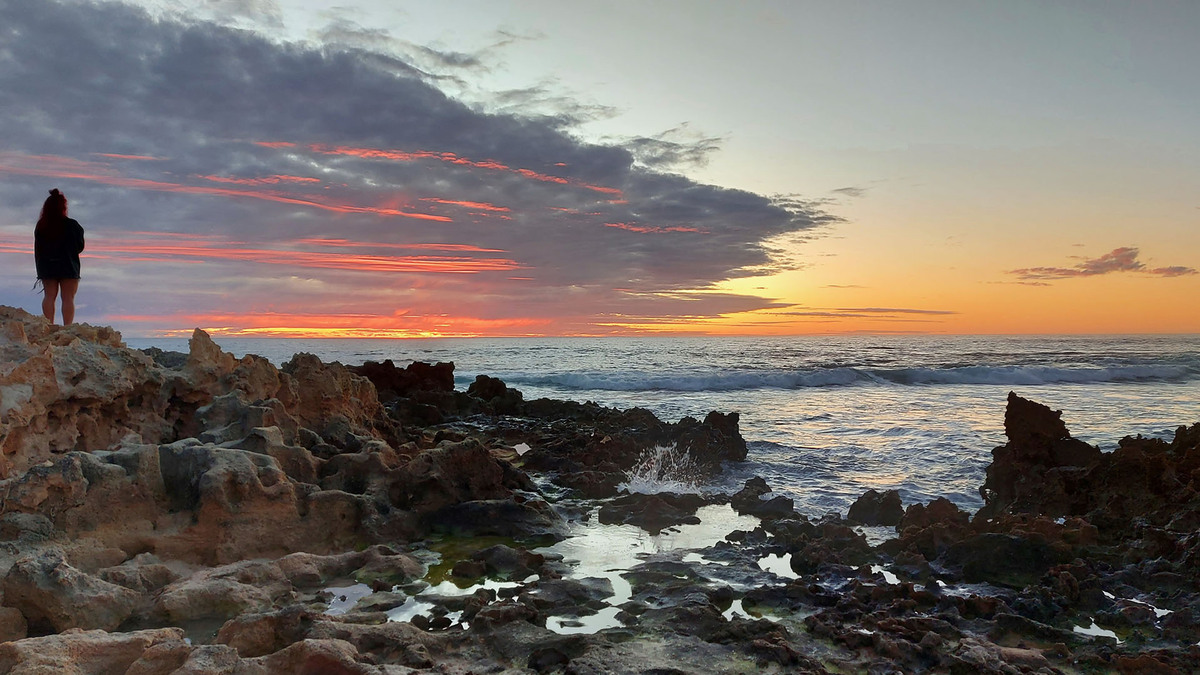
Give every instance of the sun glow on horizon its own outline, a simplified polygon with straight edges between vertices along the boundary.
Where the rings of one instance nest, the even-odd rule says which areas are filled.
[[[319,314],[298,312],[218,313],[179,314],[165,317],[141,315],[118,315],[110,318],[117,323],[148,326],[172,324],[188,328],[149,328],[137,331],[147,337],[188,337],[196,327],[214,336],[238,337],[309,338],[452,338],[498,336],[543,336],[543,332],[531,329],[550,324],[552,320],[539,318],[504,318],[496,319],[460,316],[417,314],[401,310],[389,315],[361,313],[339,313]]]

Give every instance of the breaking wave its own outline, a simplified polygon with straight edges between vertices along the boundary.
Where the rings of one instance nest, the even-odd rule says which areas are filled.
[[[573,390],[641,391],[677,391],[682,392],[725,391],[770,388],[793,389],[861,385],[987,385],[1032,386],[1050,384],[1076,384],[1156,382],[1183,382],[1200,379],[1200,367],[1182,364],[1154,364],[1099,367],[1008,366],[919,367],[894,369],[839,367],[793,371],[732,371],[697,374],[673,374],[655,375],[642,372],[566,373],[536,375],[524,374],[508,374],[501,378],[514,385],[525,384]]]
[[[630,493],[655,494],[668,492],[675,493],[694,493],[699,491],[702,480],[701,474],[687,451],[672,446],[659,446],[643,451],[635,465],[626,472],[626,480],[618,485],[618,489],[622,489]]]

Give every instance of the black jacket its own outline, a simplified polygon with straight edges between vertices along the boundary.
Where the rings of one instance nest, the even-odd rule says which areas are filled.
[[[78,279],[80,275],[80,264],[79,253],[84,250],[84,231],[80,224],[73,219],[69,218],[55,222],[45,222],[40,229],[35,229],[35,261],[38,279]]]

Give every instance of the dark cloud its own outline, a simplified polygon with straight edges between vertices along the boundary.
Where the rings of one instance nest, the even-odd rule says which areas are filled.
[[[1177,266],[1150,268],[1139,260],[1139,249],[1132,247],[1122,247],[1095,258],[1084,259],[1073,267],[1035,267],[1012,270],[1008,272],[1025,282],[1040,282],[1031,285],[1045,285],[1045,281],[1079,277],[1087,277],[1124,272],[1132,272],[1165,277],[1175,277],[1196,274],[1197,270],[1191,267]]]
[[[795,196],[771,197],[696,182],[660,166],[700,161],[716,141],[661,137],[640,163],[628,146],[582,142],[565,127],[580,110],[554,115],[488,111],[460,102],[438,87],[444,71],[482,69],[476,56],[398,48],[384,35],[341,24],[343,46],[284,44],[252,32],[199,21],[156,18],[129,5],[5,0],[0,8],[0,255],[7,256],[0,303],[29,305],[23,290],[33,267],[18,251],[48,187],[62,187],[91,238],[80,311],[85,321],[124,316],[330,312],[388,317],[471,317],[499,322],[542,321],[534,331],[586,331],[593,325],[639,317],[708,317],[777,306],[768,298],[703,292],[721,281],[783,266],[770,243],[782,237],[802,237],[835,220],[817,204]],[[261,5],[249,1],[224,3],[229,12],[249,11]],[[336,247],[311,243],[321,238],[350,242]]]

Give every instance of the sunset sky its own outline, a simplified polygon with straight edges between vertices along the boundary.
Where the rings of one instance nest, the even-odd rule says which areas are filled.
[[[49,188],[61,188],[89,238],[75,319],[138,336],[186,335],[196,326],[227,335],[405,337],[499,335],[926,333],[1200,333],[1200,3],[1183,1],[935,2],[460,1],[306,0],[119,1],[0,0],[0,303],[39,312],[32,257],[32,227]]]

